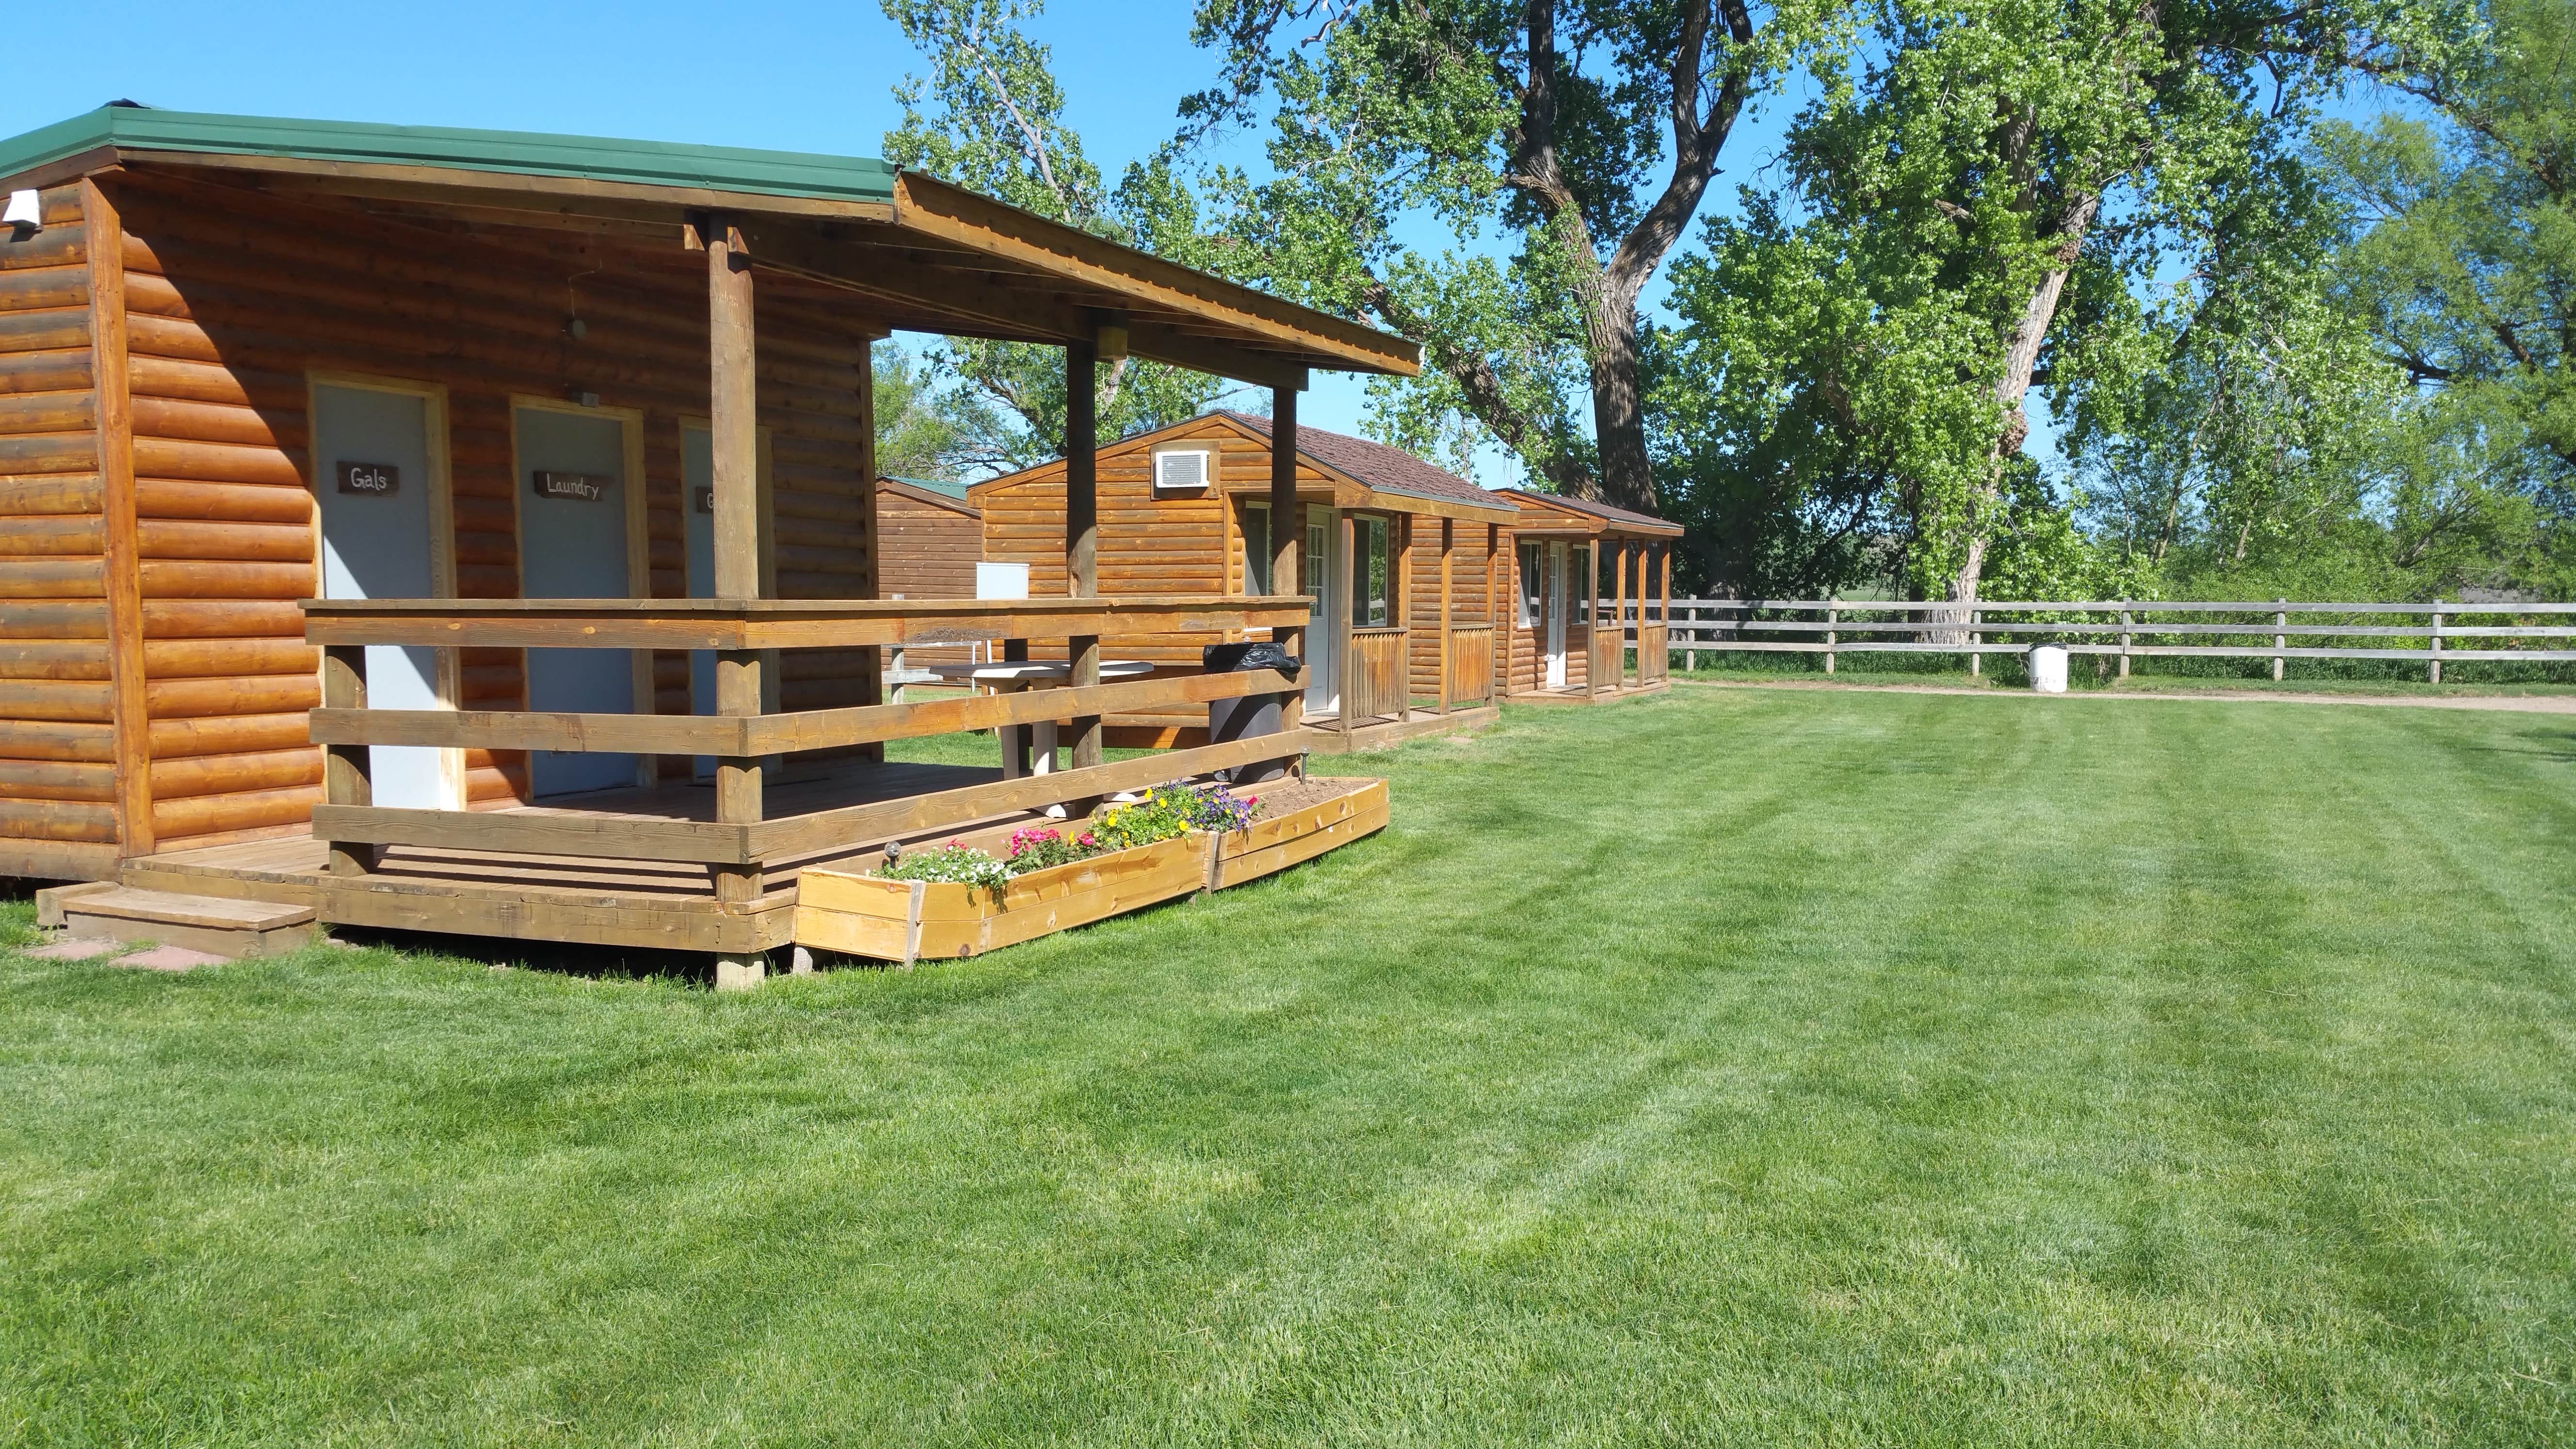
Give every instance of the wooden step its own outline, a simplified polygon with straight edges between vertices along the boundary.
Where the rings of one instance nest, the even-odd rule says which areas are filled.
[[[264,955],[301,946],[315,935],[316,912],[313,906],[184,894],[130,887],[116,887],[74,896],[61,902],[62,922],[70,934],[126,941],[150,941],[233,957]]]

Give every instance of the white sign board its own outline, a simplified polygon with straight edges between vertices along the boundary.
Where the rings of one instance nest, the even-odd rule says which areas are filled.
[[[976,598],[988,600],[1014,600],[1029,598],[1029,565],[1025,563],[977,562],[976,567]]]

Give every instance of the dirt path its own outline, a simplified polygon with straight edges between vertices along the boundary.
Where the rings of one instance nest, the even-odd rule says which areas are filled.
[[[1984,689],[1904,684],[1870,684],[1812,681],[1771,682],[1675,680],[1676,685],[1725,689],[1773,689],[1869,692],[1909,692],[1947,695],[2140,701],[2247,702],[2410,707],[2576,715],[2576,696],[2408,696],[2240,691],[2071,691],[2062,696],[2040,695],[2030,690]]]

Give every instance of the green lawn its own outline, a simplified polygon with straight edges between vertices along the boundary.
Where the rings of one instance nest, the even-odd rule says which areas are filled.
[[[1339,764],[1394,777],[1392,829],[1278,879],[959,965],[836,972],[726,999],[682,980],[578,976],[367,949],[164,976],[0,955],[0,1440],[33,1444],[1353,1443],[2566,1445],[2576,1434],[2576,719],[2470,712],[1688,688],[1599,710],[1513,710],[1494,732]]]

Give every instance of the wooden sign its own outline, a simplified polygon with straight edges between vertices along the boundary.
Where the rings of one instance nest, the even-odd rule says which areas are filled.
[[[344,461],[335,464],[337,492],[343,494],[390,496],[399,492],[399,468],[393,464]]]
[[[541,498],[595,503],[606,499],[616,480],[610,476],[538,469],[533,475],[534,491]]]

